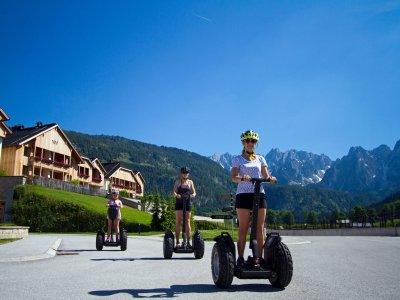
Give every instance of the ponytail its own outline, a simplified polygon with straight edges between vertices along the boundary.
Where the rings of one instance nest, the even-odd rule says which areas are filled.
[[[249,153],[248,150],[247,152],[243,146],[242,154],[247,153],[249,156],[249,160],[251,161],[255,158],[256,154],[253,148],[253,151]]]

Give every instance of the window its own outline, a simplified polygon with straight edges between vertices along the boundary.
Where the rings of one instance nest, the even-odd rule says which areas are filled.
[[[29,170],[28,166],[23,165],[25,166],[23,166],[22,174],[26,176],[29,176]]]
[[[29,157],[30,152],[30,148],[28,147],[24,147],[24,155],[25,157]]]

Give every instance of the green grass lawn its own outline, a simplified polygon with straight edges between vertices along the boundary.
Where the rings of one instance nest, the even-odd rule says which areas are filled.
[[[101,197],[93,196],[53,189],[43,187],[39,186],[29,185],[28,189],[36,193],[55,200],[69,202],[82,206],[90,210],[94,211],[107,215],[107,210],[106,206],[108,199]],[[122,218],[128,222],[137,223],[146,225],[150,225],[152,217],[151,215],[145,212],[125,206],[125,207],[121,209]]]

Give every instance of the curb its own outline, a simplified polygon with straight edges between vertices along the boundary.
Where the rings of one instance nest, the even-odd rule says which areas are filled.
[[[0,263],[3,262],[16,262],[31,261],[52,258],[56,255],[58,249],[62,241],[62,239],[57,239],[54,243],[45,253],[37,255],[25,256],[16,257],[0,259]]]

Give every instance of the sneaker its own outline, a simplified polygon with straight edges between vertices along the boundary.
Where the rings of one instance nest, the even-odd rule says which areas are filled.
[[[261,257],[259,257],[259,260],[258,258],[260,266],[265,267],[267,266],[267,264],[265,260]]]
[[[189,241],[187,244],[188,249],[189,248],[193,248],[192,247]]]
[[[109,235],[106,239],[106,242],[110,242],[111,240],[109,239],[111,239]]]
[[[252,266],[254,266],[259,265],[259,258],[255,258],[251,256],[249,256],[247,260],[247,265]]]
[[[238,257],[236,265],[238,266],[236,267],[243,267],[245,264],[244,258],[242,257]]]

